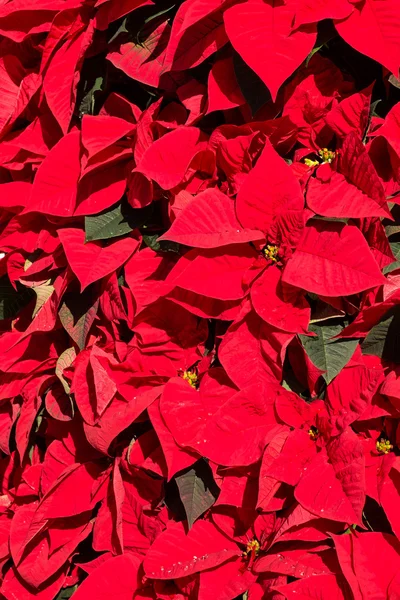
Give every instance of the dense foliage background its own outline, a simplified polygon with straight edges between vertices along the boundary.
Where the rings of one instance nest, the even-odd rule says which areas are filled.
[[[0,536],[1,598],[8,600],[168,600],[307,600],[400,600],[400,328],[400,12],[397,0],[68,0],[0,0]]]

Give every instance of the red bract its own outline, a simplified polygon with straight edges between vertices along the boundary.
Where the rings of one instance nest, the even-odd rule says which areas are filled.
[[[0,596],[6,600],[270,600],[394,600],[400,598],[400,369],[399,362],[400,299],[400,13],[397,0],[153,0],[10,0],[0,5]]]

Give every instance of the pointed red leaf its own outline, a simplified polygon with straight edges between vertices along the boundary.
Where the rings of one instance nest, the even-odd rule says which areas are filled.
[[[75,208],[77,193],[77,186],[81,171],[80,158],[80,132],[72,131],[61,139],[52,149],[39,168],[34,181],[30,199],[24,212],[36,212],[63,217],[71,217]]]
[[[88,600],[104,598],[104,600],[110,600],[113,598],[118,598],[118,600],[132,600],[135,593],[139,588],[139,573],[140,559],[132,553],[128,552],[117,556],[113,556],[103,563],[88,576],[80,585],[74,595],[76,600]]]
[[[276,267],[270,265],[253,284],[251,288],[251,299],[253,307],[259,316],[266,322],[273,326],[288,332],[299,333],[307,333],[311,312],[308,302],[305,300],[303,292],[289,285],[281,283],[281,271]]]
[[[213,65],[210,72],[208,80],[208,103],[207,114],[219,110],[226,110],[240,106],[246,103],[236,79],[232,58],[229,56],[216,61]]]
[[[313,48],[316,38],[316,30],[312,25],[308,31],[291,31],[295,14],[293,2],[264,2],[260,0],[251,0],[243,4],[238,4],[226,10],[224,14],[224,21],[228,37],[233,46],[243,59],[268,87],[274,101],[281,85],[297,69]]]
[[[201,137],[201,133],[199,129],[195,127],[178,127],[177,129],[155,141],[147,150],[144,154],[138,166],[138,170],[149,178],[154,180],[164,189],[170,189],[181,183],[193,157],[198,150]]]
[[[167,232],[160,239],[166,239],[197,248],[213,248],[263,239],[262,232],[242,228],[236,217],[234,206],[234,201],[221,192],[216,188],[211,188],[197,195],[179,214]]]
[[[299,184],[288,164],[279,156],[267,139],[264,149],[255,166],[245,180],[238,193],[236,204],[237,216],[243,227],[256,228],[268,232],[275,217],[284,211],[302,209],[304,205],[303,195]]]
[[[184,255],[168,276],[167,283],[174,285],[197,294],[221,300],[237,300],[243,298],[248,287],[243,281],[245,273],[251,266],[257,255],[254,249],[244,244],[233,244],[219,249],[191,250]]]
[[[110,274],[124,264],[138,247],[139,242],[131,237],[120,239],[109,246],[103,248],[99,242],[87,242],[85,245],[85,232],[81,229],[60,229],[58,233],[66,255],[72,270],[81,283],[81,292],[90,284]]]
[[[311,178],[308,185],[306,199],[308,207],[316,213],[323,216],[341,218],[355,218],[387,216],[388,212],[386,200],[382,201],[378,201],[370,197],[353,184],[340,173],[334,172],[329,181],[324,182],[317,178]]]
[[[174,579],[191,575],[217,566],[224,563],[233,558],[242,555],[237,545],[222,534],[212,523],[202,520],[197,520],[187,535],[183,524],[171,521],[165,531],[159,536],[151,547],[145,558],[143,565],[147,577],[157,579]]]
[[[346,42],[358,51],[368,56],[383,65],[397,77],[399,73],[400,63],[400,48],[398,42],[398,33],[400,26],[400,15],[397,0],[365,0],[364,4],[358,5],[348,18],[335,23],[336,29]]]
[[[304,234],[293,257],[287,263],[282,276],[283,281],[317,294],[335,297],[353,294],[384,284],[386,280],[382,274],[364,238],[359,229],[352,225],[314,221],[305,228]]]

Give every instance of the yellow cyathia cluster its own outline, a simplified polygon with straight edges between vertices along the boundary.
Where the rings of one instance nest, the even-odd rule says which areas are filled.
[[[332,163],[335,157],[336,153],[333,151],[326,149],[328,148],[323,148],[318,151],[319,156],[322,158],[323,164],[326,163]]]
[[[381,438],[381,439],[376,441],[376,447],[377,451],[384,454],[388,454],[393,448],[393,446],[388,439]]]
[[[257,556],[260,550],[260,544],[257,539],[253,538],[253,539],[248,541],[246,546],[246,550],[244,551],[244,555],[246,556],[250,555]]]
[[[336,155],[335,151],[332,151],[326,148],[323,148],[318,151],[319,158],[322,159],[322,163],[318,160],[314,160],[307,158],[304,159],[304,164],[310,168],[318,166],[321,164],[329,163],[332,163]]]
[[[311,426],[309,430],[308,429],[308,433],[311,439],[316,440],[319,434],[319,433],[318,429],[314,426]]]
[[[277,262],[279,258],[278,253],[279,255],[279,248],[275,245],[271,245],[267,244],[265,248],[263,250],[264,256],[269,260],[274,261],[272,262]]]
[[[311,168],[320,164],[318,160],[312,160],[308,158],[305,158],[304,161],[305,165]]]
[[[183,372],[182,378],[188,382],[191,387],[196,388],[197,386],[198,380],[198,376],[195,372],[190,370],[187,370]]]

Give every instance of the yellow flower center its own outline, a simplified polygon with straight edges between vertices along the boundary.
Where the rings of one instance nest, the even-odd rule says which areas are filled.
[[[187,381],[191,387],[196,388],[197,386],[198,380],[198,376],[195,372],[190,370],[186,370],[182,375],[183,379]]]
[[[328,148],[323,148],[318,151],[318,153],[321,158],[323,162],[322,164],[327,163],[332,163],[332,162],[335,157],[336,153],[333,151],[326,149]]]
[[[251,554],[254,556],[258,556],[260,549],[260,544],[257,539],[253,538],[253,539],[247,542],[246,549],[244,552],[244,556],[249,556],[247,555]]]
[[[319,434],[319,433],[318,429],[314,426],[310,426],[312,427],[308,430],[308,433],[309,435],[312,440],[316,440]]]
[[[313,160],[306,158],[304,160],[305,165],[311,168],[320,164],[318,160]]]
[[[391,444],[389,440],[382,438],[376,442],[376,447],[377,451],[383,454],[387,454],[393,449],[393,445]]]
[[[264,256],[269,260],[276,262],[278,261],[279,248],[275,245],[271,245],[267,244],[265,248],[263,250]]]

